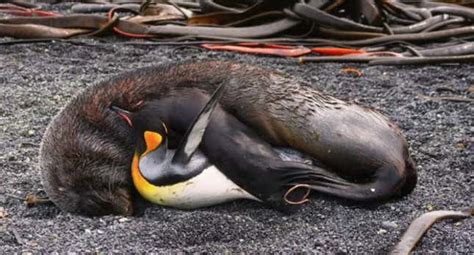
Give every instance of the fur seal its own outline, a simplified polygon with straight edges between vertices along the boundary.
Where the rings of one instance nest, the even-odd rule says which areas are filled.
[[[110,108],[114,106],[134,112],[140,108],[140,102],[177,97],[185,88],[195,88],[211,94],[221,83],[226,83],[226,94],[218,101],[223,109],[250,128],[265,141],[273,146],[288,147],[308,155],[323,163],[327,173],[334,173],[344,178],[350,185],[314,185],[314,190],[358,201],[380,201],[394,196],[408,194],[416,185],[416,172],[414,164],[408,153],[408,146],[398,127],[378,112],[328,96],[314,89],[308,84],[296,78],[263,68],[239,63],[211,61],[207,62],[172,64],[134,70],[88,88],[71,100],[51,122],[43,138],[40,153],[40,164],[44,187],[53,202],[64,210],[87,215],[114,214],[131,214],[133,210],[132,183],[130,175],[130,164],[133,158],[135,143],[130,127]],[[209,155],[214,153],[209,145]],[[225,161],[213,164],[224,165]]]

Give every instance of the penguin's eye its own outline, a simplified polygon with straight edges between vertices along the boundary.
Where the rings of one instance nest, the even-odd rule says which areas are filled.
[[[145,131],[144,134],[144,138],[146,146],[146,150],[144,154],[155,150],[156,149],[161,145],[163,138],[159,133],[151,131]]]
[[[164,122],[161,122],[166,134],[168,134],[168,129]]]

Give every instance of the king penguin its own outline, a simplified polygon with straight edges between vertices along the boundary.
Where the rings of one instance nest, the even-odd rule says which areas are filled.
[[[157,116],[158,112],[153,110],[154,106],[146,107],[135,114],[114,106],[114,109],[136,132],[137,146],[133,157],[131,169],[132,179],[135,187],[142,197],[153,203],[183,209],[190,209],[209,206],[237,199],[258,199],[234,183],[215,167],[198,148],[223,89],[219,87],[188,130],[177,149],[170,149],[168,145],[168,126]]]

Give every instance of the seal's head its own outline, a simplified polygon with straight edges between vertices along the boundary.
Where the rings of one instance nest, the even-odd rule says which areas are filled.
[[[118,115],[107,107],[96,110],[103,117],[100,121],[94,120],[95,116],[84,114],[85,110],[70,104],[59,113],[50,124],[43,138],[40,153],[40,164],[43,186],[49,197],[55,204],[63,210],[74,213],[92,216],[110,214],[131,215],[133,211],[133,191],[130,173],[130,166],[134,145],[133,133],[128,125],[122,121]]]
[[[67,163],[61,163],[54,160],[49,163],[42,163],[49,166],[50,171],[44,172],[43,177],[43,185],[50,199],[59,207],[63,210],[74,213],[83,215],[94,216],[112,214],[125,215],[129,215],[133,214],[133,201],[128,182],[128,166],[125,168],[119,166],[115,167],[107,166],[98,161],[92,160],[79,163],[73,160]],[[80,172],[69,174],[64,174],[64,169],[81,169]],[[84,168],[76,168],[76,164],[82,164]],[[95,173],[90,172],[89,169],[98,171]]]

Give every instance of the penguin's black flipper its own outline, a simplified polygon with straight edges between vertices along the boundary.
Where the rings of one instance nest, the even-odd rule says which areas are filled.
[[[195,151],[197,150],[203,138],[205,132],[209,123],[213,112],[217,105],[217,104],[223,93],[225,85],[223,82],[215,91],[207,103],[202,109],[198,116],[196,117],[184,136],[173,157],[172,162],[174,164],[187,164],[190,160]]]

